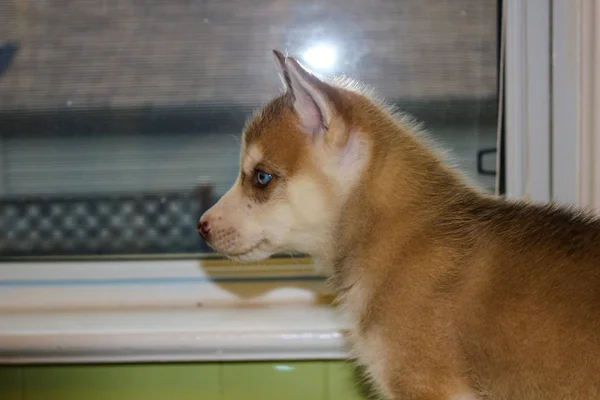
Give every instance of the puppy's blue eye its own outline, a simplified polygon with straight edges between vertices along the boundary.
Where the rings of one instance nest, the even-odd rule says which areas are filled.
[[[273,179],[272,175],[260,170],[256,170],[254,177],[254,181],[257,186],[262,187],[266,187],[272,180]]]

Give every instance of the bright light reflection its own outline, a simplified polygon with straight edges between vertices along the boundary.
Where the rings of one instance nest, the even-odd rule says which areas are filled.
[[[336,59],[336,53],[335,49],[331,46],[327,45],[318,45],[310,48],[303,54],[303,58],[306,63],[311,67],[322,70],[326,70],[330,69],[335,65]]]

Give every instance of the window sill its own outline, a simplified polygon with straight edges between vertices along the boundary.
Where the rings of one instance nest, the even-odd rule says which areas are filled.
[[[345,326],[335,309],[326,306],[312,307],[307,306],[287,307],[276,307],[180,309],[114,311],[92,311],[0,313],[0,364],[53,363],[104,363],[271,360],[341,359],[345,357]]]

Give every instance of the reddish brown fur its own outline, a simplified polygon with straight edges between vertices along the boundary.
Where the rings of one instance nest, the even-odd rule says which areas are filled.
[[[251,121],[246,130],[244,148],[255,143],[262,149],[268,167],[278,172],[283,185],[300,174],[322,180],[321,185],[334,208],[325,260],[335,266],[332,281],[342,305],[355,323],[353,337],[358,361],[364,364],[382,394],[394,399],[432,399],[471,398],[504,400],[521,399],[600,399],[600,220],[582,211],[553,205],[540,205],[485,195],[469,185],[418,137],[413,128],[370,97],[349,88],[318,82],[334,109],[344,135],[327,139],[342,146],[349,135],[360,135],[370,144],[370,159],[351,195],[340,205],[336,205],[336,195],[310,159],[310,140],[298,128],[289,92],[276,99]]]

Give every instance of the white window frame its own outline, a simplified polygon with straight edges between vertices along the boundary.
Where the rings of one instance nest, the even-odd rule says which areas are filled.
[[[279,303],[284,299],[296,302],[295,311],[250,311],[234,307],[220,313],[198,307],[198,303],[231,299],[231,294],[221,287],[206,284],[204,262],[195,260],[55,262],[33,263],[0,263],[0,282],[8,279],[21,282],[22,286],[0,286],[0,363],[45,362],[99,362],[270,359],[312,358],[333,359],[345,357],[344,322],[330,309],[317,306],[314,296],[303,291],[287,289],[265,297],[264,302]],[[600,69],[600,29],[593,23],[600,20],[600,6],[593,0],[504,0],[505,32],[506,111],[505,120],[507,197],[528,197],[537,201],[557,200],[600,207],[600,113],[594,112],[600,105]],[[45,280],[97,280],[125,282],[132,279],[131,284],[115,285],[101,289],[91,285],[77,287],[37,285],[33,283]],[[184,285],[166,282],[148,286],[142,282],[164,276],[192,283]],[[42,314],[34,312],[41,306],[46,309]],[[279,266],[280,271],[297,266]]]
[[[517,198],[526,197],[536,201],[549,201],[551,197],[551,85],[551,75],[550,54],[551,32],[550,18],[551,12],[551,0],[505,0],[503,9],[505,25],[505,100],[505,136],[506,196]]]
[[[553,126],[552,176],[553,200],[560,202],[573,203],[600,210],[600,4],[595,0],[552,0],[553,28],[552,44],[553,54],[552,62],[554,95],[552,104]]]
[[[600,23],[600,5],[594,0],[505,0],[506,30],[506,157],[507,197],[527,197],[535,201],[550,201],[573,204],[600,209],[600,103]]]

